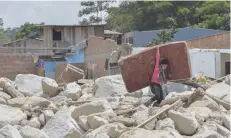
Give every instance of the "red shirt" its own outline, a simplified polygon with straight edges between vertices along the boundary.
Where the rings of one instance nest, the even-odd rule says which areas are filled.
[[[153,75],[151,81],[155,83],[160,84],[160,82],[158,78],[159,76],[159,66],[160,58],[159,47],[157,50],[156,57],[156,61],[154,70]]]

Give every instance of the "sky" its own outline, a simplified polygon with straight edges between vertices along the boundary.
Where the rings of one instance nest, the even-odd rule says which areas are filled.
[[[25,23],[26,22],[34,23],[38,23],[45,22],[45,24],[50,24],[69,25],[78,24],[78,20],[82,19],[78,17],[78,12],[81,8],[80,3],[80,1],[27,1],[0,1],[0,18],[3,18],[4,25],[5,29],[7,27],[17,27]],[[117,4],[113,4],[113,6],[119,5]]]

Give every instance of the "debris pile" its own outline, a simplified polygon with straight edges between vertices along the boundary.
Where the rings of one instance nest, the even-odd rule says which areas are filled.
[[[231,136],[230,127],[230,87],[227,82],[231,79],[227,77],[223,82],[213,84],[205,90],[199,88],[189,91],[181,93],[173,92],[169,93],[162,102],[159,107],[148,107],[144,106],[145,102],[150,99],[152,95],[147,94],[144,89],[131,93],[127,92],[122,79],[120,75],[108,76],[98,78],[95,82],[89,81],[81,86],[74,82],[64,85],[58,84],[51,79],[30,74],[18,74],[14,82],[4,77],[0,79],[0,138],[144,138],[162,137],[175,138],[186,138],[190,137],[195,138],[227,138]]]

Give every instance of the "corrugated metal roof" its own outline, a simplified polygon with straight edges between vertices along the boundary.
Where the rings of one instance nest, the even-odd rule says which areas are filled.
[[[99,24],[85,25],[58,25],[52,24],[54,25],[38,25],[36,26],[47,27],[45,26],[52,27],[89,27],[92,26],[90,27],[99,26],[104,26],[107,24]]]

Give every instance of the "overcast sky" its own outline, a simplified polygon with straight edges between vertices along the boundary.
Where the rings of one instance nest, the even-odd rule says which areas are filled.
[[[21,2],[15,1],[0,1],[0,18],[3,18],[4,23],[4,27],[16,27],[21,25],[28,21],[28,22],[33,23],[38,23],[45,22],[45,24],[56,24],[65,25],[78,24],[78,20],[80,19],[78,16],[78,12],[81,8],[80,3],[80,1],[58,1],[54,2],[48,1],[37,1],[39,2],[33,1],[19,1]],[[114,6],[119,4],[113,4]]]

